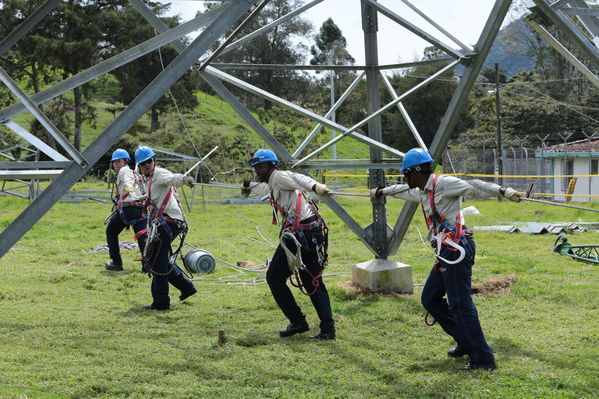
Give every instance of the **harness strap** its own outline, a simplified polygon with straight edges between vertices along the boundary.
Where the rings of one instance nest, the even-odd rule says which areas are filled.
[[[158,209],[153,211],[153,217],[159,217],[163,214],[170,199],[173,191],[172,187],[169,187],[169,190],[162,203]],[[151,188],[153,180],[154,174],[153,172],[148,181],[147,198],[144,205],[144,211],[147,212],[149,205],[153,203],[151,199]]]

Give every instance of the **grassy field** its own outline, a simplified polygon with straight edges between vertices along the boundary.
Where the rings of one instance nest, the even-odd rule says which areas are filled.
[[[466,361],[449,359],[444,352],[453,344],[438,326],[426,327],[418,295],[432,263],[431,250],[421,243],[417,229],[424,233],[424,223],[416,217],[395,259],[414,266],[415,295],[362,295],[345,288],[353,264],[372,259],[372,255],[330,210],[323,206],[331,231],[331,262],[326,280],[330,293],[339,336],[335,342],[311,342],[306,334],[282,340],[276,332],[287,324],[264,284],[245,284],[260,273],[242,273],[219,261],[214,275],[196,275],[199,294],[180,304],[173,292],[170,312],[144,311],[141,306],[151,302],[149,278],[138,272],[137,252],[124,250],[125,272],[109,272],[102,268],[108,253],[89,251],[105,242],[103,222],[109,210],[107,205],[89,202],[82,204],[57,204],[0,262],[3,277],[0,283],[0,398],[515,398],[598,398],[599,386],[598,266],[574,261],[551,252],[555,236],[477,232],[478,251],[473,278],[476,282],[514,274],[517,282],[505,293],[474,297],[488,341],[496,353],[498,368],[494,373],[455,371]],[[223,205],[209,201],[204,208],[196,195],[188,241],[228,263],[247,260],[260,264],[272,254],[278,231],[270,223],[271,212],[267,205]],[[594,214],[554,207],[491,201],[469,202],[483,213],[466,218],[469,226],[509,223],[513,221],[596,221]],[[363,226],[371,219],[371,207],[366,199],[344,198],[340,201]],[[0,198],[2,229],[26,206],[27,201],[14,198]],[[319,322],[307,298],[294,291],[314,331]],[[598,244],[599,232],[571,234],[572,244]],[[390,198],[389,215],[393,224],[402,202]],[[228,341],[219,346],[218,330],[224,330]],[[132,241],[131,233],[123,232],[122,240]],[[225,191],[207,193],[214,197],[225,196]]]

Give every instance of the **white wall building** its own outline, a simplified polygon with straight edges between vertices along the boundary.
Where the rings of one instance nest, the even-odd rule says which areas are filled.
[[[551,169],[547,171],[547,175],[552,175],[550,192],[558,194],[566,194],[571,179],[576,178],[576,185],[573,194],[572,201],[582,202],[593,201],[599,201],[599,143],[599,139],[590,140],[585,139],[564,144],[557,145],[540,149],[535,152],[535,157],[547,159],[551,161]],[[555,196],[553,200],[563,201],[565,196]],[[594,195],[598,197],[585,197],[587,196],[576,197],[576,195]]]

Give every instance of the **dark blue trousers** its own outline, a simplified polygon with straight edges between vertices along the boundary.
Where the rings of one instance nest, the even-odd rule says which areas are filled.
[[[106,237],[109,250],[109,255],[114,264],[122,266],[123,262],[120,254],[119,241],[119,234],[132,222],[134,232],[136,233],[145,228],[146,224],[146,220],[142,217],[143,207],[139,206],[124,206],[121,212],[115,212],[110,219],[106,227]],[[145,244],[145,239],[138,239],[138,244],[142,254]]]
[[[168,309],[170,306],[169,289],[169,283],[182,292],[187,292],[192,291],[194,287],[192,281],[185,277],[179,267],[174,264],[171,265],[169,259],[172,253],[171,243],[179,232],[179,228],[176,223],[166,222],[159,226],[158,231],[158,236],[160,240],[157,247],[158,253],[153,257],[154,261],[152,265],[147,265],[153,273],[152,274],[151,291],[153,300],[152,305],[158,309]]]
[[[465,349],[469,356],[471,365],[490,364],[494,363],[494,354],[486,342],[478,316],[477,310],[472,300],[471,293],[471,279],[476,247],[473,238],[469,237],[462,241],[467,253],[465,257],[460,263],[451,265],[444,262],[441,262],[431,270],[422,292],[422,304],[440,325],[446,333],[453,337],[459,346]],[[444,247],[440,255],[449,260],[457,259],[458,254]],[[447,299],[443,298],[447,293]]]
[[[302,321],[305,317],[295,299],[286,281],[291,275],[284,249],[279,245],[274,254],[266,274],[266,279],[276,302],[286,317],[292,322]],[[301,248],[301,253],[303,262],[312,275],[304,271],[298,273],[306,291],[310,293],[315,289],[311,277],[317,275],[322,269],[319,262],[316,245],[321,245],[324,240],[321,228],[318,228],[304,232],[309,245]],[[321,332],[334,332],[335,328],[329,295],[322,277],[317,280],[319,285],[314,294],[309,296],[319,318]],[[291,240],[286,240],[285,245],[295,254],[296,248],[295,243]]]

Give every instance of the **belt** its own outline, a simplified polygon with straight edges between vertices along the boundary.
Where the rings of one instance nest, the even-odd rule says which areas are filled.
[[[142,202],[123,202],[122,206],[144,206],[144,203]]]
[[[300,221],[300,228],[303,230],[311,230],[322,226],[322,223],[319,222],[317,217],[318,216],[314,215],[312,216],[304,219]]]

